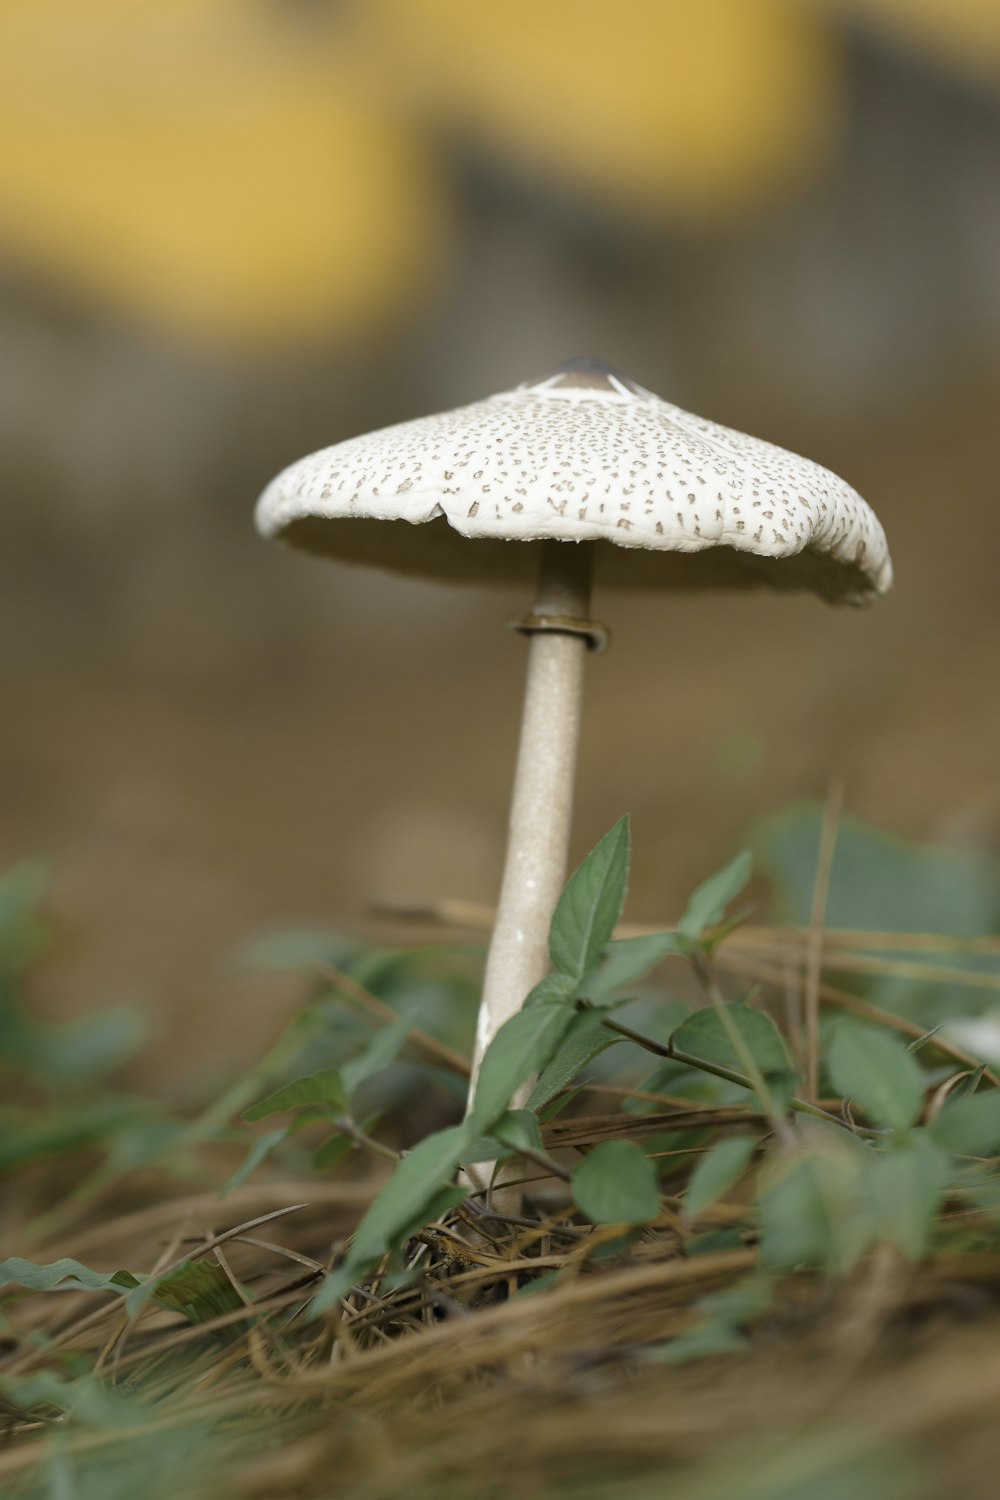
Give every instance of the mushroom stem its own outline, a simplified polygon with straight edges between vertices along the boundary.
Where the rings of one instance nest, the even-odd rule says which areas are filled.
[[[538,594],[531,616],[548,618],[550,624],[532,632],[530,616],[521,628],[531,635],[525,699],[510,816],[506,860],[495,924],[488,954],[473,1062],[470,1103],[483,1054],[502,1024],[520,1010],[528,993],[549,972],[548,939],[552,917],[566,878],[575,768],[580,726],[587,633],[558,629],[558,621],[588,623],[592,567],[591,544],[542,541]]]

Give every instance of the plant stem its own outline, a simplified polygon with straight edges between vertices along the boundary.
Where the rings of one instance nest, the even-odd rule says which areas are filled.
[[[709,1001],[763,1109],[778,1137],[788,1144],[789,1139],[788,1126],[783,1113],[778,1109],[765,1079],[741,1033],[733,1021],[725,1001],[714,979],[709,958],[702,952],[695,951],[692,955],[692,966],[706,997]],[[815,1095],[809,1101],[815,1103]]]
[[[369,1135],[348,1116],[338,1116],[334,1121],[336,1128],[364,1148],[396,1164],[401,1160],[400,1153]]]
[[[602,1021],[604,1026],[656,1055],[734,1083],[752,1091],[753,1085],[749,1077],[725,1066],[711,1062],[677,1048],[670,1042],[660,1043],[621,1023],[606,1018]],[[809,1101],[794,1097],[789,1103],[789,1108],[794,1112],[805,1114],[839,1125],[844,1123],[834,1115]],[[879,1132],[857,1129],[855,1133],[865,1136],[875,1136]]]

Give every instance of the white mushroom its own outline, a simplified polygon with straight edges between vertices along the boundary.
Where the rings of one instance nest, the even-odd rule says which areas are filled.
[[[589,619],[592,565],[606,586],[712,588],[764,586],[811,590],[833,603],[863,604],[889,590],[892,574],[884,533],[872,510],[846,482],[806,459],[680,410],[593,359],[571,360],[549,375],[471,405],[341,442],[291,465],[270,484],[257,503],[256,522],[262,534],[342,560],[455,581],[501,583],[538,577],[536,604],[517,627],[531,636],[527,687],[510,822],[508,853],[484,983],[473,1075],[491,1038],[548,970],[547,934],[566,871],[585,653],[606,642],[606,632]]]

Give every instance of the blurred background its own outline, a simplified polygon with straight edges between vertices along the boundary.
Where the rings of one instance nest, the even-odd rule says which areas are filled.
[[[581,855],[623,810],[636,820],[632,918],[669,921],[693,884],[737,849],[761,818],[845,775],[848,809],[904,837],[992,850],[1000,843],[997,409],[1000,396],[1000,5],[990,0],[356,0],[0,0],[0,454],[4,499],[0,579],[0,834],[4,864],[44,855],[63,941],[41,974],[40,1004],[56,1013],[128,999],[149,1014],[154,1043],[143,1064],[191,1089],[257,1053],[290,1001],[283,981],[244,974],[234,956],[253,934],[303,923],[366,931],[370,898],[494,897],[499,879],[525,649],[503,626],[526,602],[344,569],[259,542],[250,523],[256,493],[286,461],[357,432],[476,399],[578,354],[600,355],[667,399],[825,462],[861,490],[885,523],[897,568],[897,590],[870,612],[835,611],[808,597],[596,597],[615,642],[591,667],[574,851]]]

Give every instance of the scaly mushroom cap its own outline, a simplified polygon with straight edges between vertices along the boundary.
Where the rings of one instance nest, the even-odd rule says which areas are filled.
[[[507,583],[534,578],[534,549],[516,544],[546,539],[598,542],[597,579],[608,587],[770,587],[810,589],[833,602],[864,603],[889,590],[893,574],[883,529],[871,509],[847,483],[815,463],[682,410],[619,375],[601,361],[571,360],[550,375],[453,411],[413,420],[339,443],[295,462],[272,481],[257,503],[256,520],[260,533],[339,560],[454,581]],[[411,522],[413,530],[379,524],[389,520]]]

